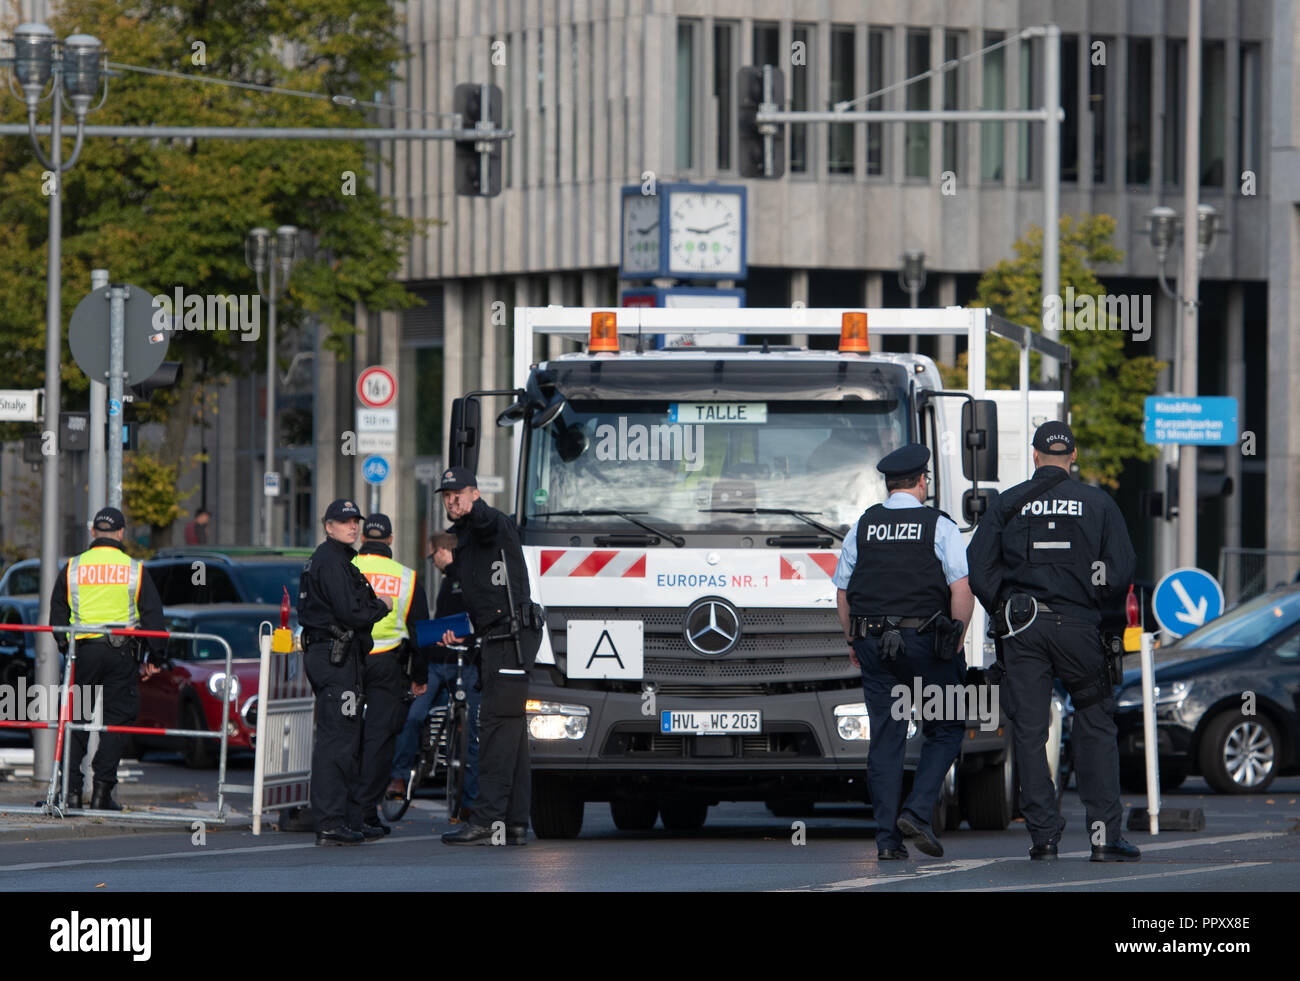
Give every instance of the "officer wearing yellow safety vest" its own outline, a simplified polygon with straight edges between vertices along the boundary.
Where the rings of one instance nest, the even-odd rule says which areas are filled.
[[[93,526],[96,535],[88,550],[72,558],[56,579],[51,600],[50,626],[65,626],[71,623],[124,624],[135,629],[164,630],[163,609],[157,590],[139,561],[128,556],[122,546],[125,520],[121,510],[107,506],[95,514]],[[75,685],[102,686],[103,718],[104,725],[127,725],[135,721],[139,711],[138,675],[142,665],[146,677],[158,673],[165,654],[165,638],[147,638],[147,649],[135,639],[89,632],[76,634]],[[103,732],[93,761],[92,810],[122,810],[111,798],[126,737],[122,734]],[[72,729],[68,745],[67,765],[70,778],[67,808],[82,807],[81,763],[87,748],[88,732]],[[60,651],[66,654],[68,634],[55,634]]]
[[[416,586],[415,572],[392,559],[393,534],[390,519],[380,512],[366,518],[362,528],[364,541],[353,562],[367,578],[377,596],[392,598],[392,609],[371,628],[372,648],[365,660],[363,672],[365,699],[359,787],[363,832],[387,834],[391,830],[379,820],[377,809],[387,784],[397,737],[407,719],[408,689],[414,697],[425,693],[428,670],[426,654],[415,644],[415,622],[429,618],[425,592]]]

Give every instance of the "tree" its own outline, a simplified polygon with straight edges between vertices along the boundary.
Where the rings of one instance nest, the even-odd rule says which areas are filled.
[[[1077,439],[1079,472],[1084,479],[1115,489],[1126,461],[1152,461],[1160,450],[1143,439],[1144,397],[1154,393],[1157,375],[1166,366],[1149,356],[1126,356],[1124,325],[1108,322],[1105,305],[1095,302],[1107,292],[1095,273],[1095,266],[1121,262],[1125,255],[1111,244],[1116,220],[1105,214],[1060,219],[1060,280],[1063,288],[1073,287],[1076,308],[1059,306],[1060,340],[1071,349],[1071,423]],[[1042,228],[1032,225],[1027,236],[1015,242],[1015,258],[1000,261],[981,276],[975,306],[985,306],[1008,320],[1042,332]],[[986,357],[987,389],[1017,389],[1019,385],[1019,346],[990,336]],[[955,369],[941,368],[947,388],[966,388],[967,362],[963,352]],[[1093,315],[1089,324],[1082,315],[1076,324],[1075,309],[1090,302],[1081,298],[1091,297]],[[1039,377],[1040,355],[1031,351],[1030,378]],[[1059,378],[1044,387],[1059,388]]]
[[[308,233],[311,249],[296,266],[279,308],[282,351],[309,317],[322,327],[327,349],[345,354],[359,305],[372,310],[402,309],[417,301],[397,280],[405,244],[425,225],[399,218],[365,178],[373,163],[364,141],[269,141],[102,139],[87,139],[80,161],[63,179],[63,322],[88,290],[90,268],[109,267],[114,282],[133,282],[153,294],[257,296],[256,280],[244,263],[244,234],[254,226],[296,225]],[[322,99],[273,94],[125,71],[111,79],[107,102],[89,118],[95,124],[336,127],[366,125],[364,112],[331,102],[330,95],[366,98],[389,87],[403,49],[389,0],[145,0],[125,8],[118,0],[67,0],[51,23],[59,38],[77,31],[98,36],[116,63],[310,91]],[[28,388],[43,385],[45,277],[48,211],[42,169],[25,137],[0,138],[0,342],[6,353],[7,385]],[[171,339],[167,357],[184,362],[181,385],[155,394],[144,418],[164,423],[164,435],[153,451],[161,460],[180,460],[187,430],[195,423],[197,384],[265,365],[265,316],[258,331],[180,330]],[[72,406],[89,386],[64,344],[63,380]],[[0,120],[24,121],[23,105],[9,98],[0,103]]]

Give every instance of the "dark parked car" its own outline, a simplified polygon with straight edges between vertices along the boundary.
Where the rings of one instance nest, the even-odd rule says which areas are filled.
[[[164,606],[217,603],[255,603],[279,605],[286,587],[289,593],[291,606],[296,607],[300,573],[311,552],[196,549],[166,550],[144,563],[153,579]]]
[[[17,561],[8,567],[0,579],[0,596],[38,595],[40,591],[40,561],[37,557]],[[67,564],[69,558],[65,556],[60,561],[60,569]]]
[[[35,640],[37,635],[32,632],[0,631],[0,685],[16,686],[20,678],[26,677],[29,684],[34,680],[35,668]],[[32,625],[39,622],[39,597],[35,595],[20,596],[7,596],[0,598],[0,623]]]
[[[219,731],[223,696],[230,699],[228,747],[232,750],[251,750],[255,747],[257,698],[259,683],[258,629],[263,620],[279,627],[279,604],[225,604],[166,607],[166,630],[216,634],[231,644],[233,680],[226,678],[223,646],[211,640],[172,639],[167,646],[172,667],[141,681],[139,726]],[[188,767],[209,767],[217,764],[218,742],[212,739],[135,736],[139,746],[180,747]]]
[[[1238,606],[1157,653],[1155,672],[1157,733],[1162,789],[1177,787],[1189,774],[1198,773],[1219,793],[1263,792],[1279,774],[1300,771],[1300,585],[1283,586]],[[1129,790],[1145,790],[1140,670],[1128,669],[1118,695],[1116,721],[1118,727],[1122,783]]]

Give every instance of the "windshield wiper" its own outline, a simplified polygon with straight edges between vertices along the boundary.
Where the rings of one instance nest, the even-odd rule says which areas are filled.
[[[804,512],[788,508],[700,508],[701,512],[729,513],[738,514],[779,514],[791,516],[842,542],[846,534],[810,518],[808,514],[818,514],[822,512]]]
[[[618,516],[656,535],[666,539],[678,548],[685,547],[685,538],[670,532],[666,532],[632,516],[647,513],[642,511],[632,512],[606,508],[588,509],[562,510],[543,512],[539,512],[533,517],[570,516]]]

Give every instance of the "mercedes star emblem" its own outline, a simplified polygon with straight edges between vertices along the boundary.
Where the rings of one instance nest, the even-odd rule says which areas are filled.
[[[714,657],[726,654],[735,648],[741,636],[741,622],[738,612],[734,606],[725,600],[714,597],[705,597],[695,602],[686,612],[684,632],[685,639],[690,648],[701,655]]]

